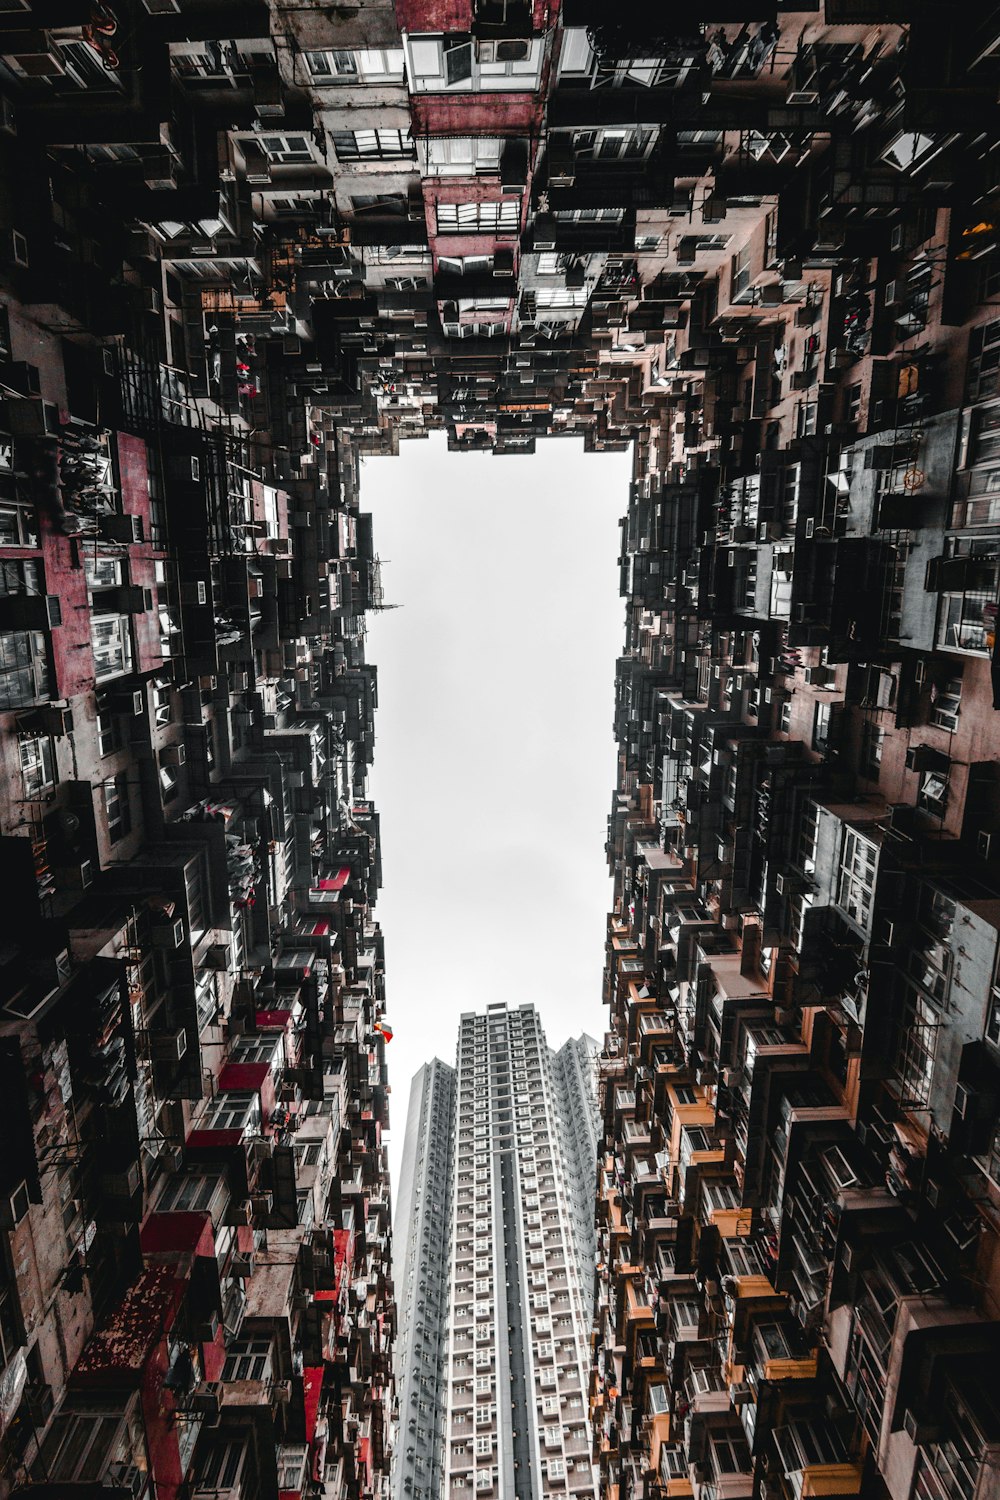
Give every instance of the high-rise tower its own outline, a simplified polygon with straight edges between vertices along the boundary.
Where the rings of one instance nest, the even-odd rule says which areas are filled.
[[[592,1225],[596,1138],[595,1044],[584,1036],[555,1052],[549,1049],[535,1008],[497,1006],[461,1018],[447,1176],[428,1175],[428,1163],[441,1160],[440,1140],[446,1111],[431,1102],[450,1071],[437,1062],[420,1070],[413,1083],[397,1226],[406,1259],[402,1279],[401,1398],[396,1500],[419,1500],[416,1460],[424,1456],[427,1477],[438,1468],[423,1450],[439,1429],[443,1439],[441,1495],[461,1499],[470,1491],[504,1500],[539,1500],[548,1495],[591,1497],[594,1493],[586,1404],[594,1254]],[[449,1201],[447,1262],[435,1259],[431,1241],[442,1229],[428,1209],[432,1192],[435,1205]],[[447,1329],[447,1355],[437,1376],[429,1367],[428,1351],[441,1341],[442,1320]],[[443,1389],[443,1411],[437,1423],[438,1378]]]
[[[436,1058],[420,1068],[412,1080],[396,1212],[399,1240],[395,1248],[394,1278],[400,1309],[399,1349],[404,1376],[399,1386],[399,1430],[393,1456],[392,1489],[396,1500],[437,1500],[442,1492],[442,1466],[446,1388],[444,1359],[447,1334],[449,1241],[452,1148],[454,1136],[456,1074],[454,1069]]]

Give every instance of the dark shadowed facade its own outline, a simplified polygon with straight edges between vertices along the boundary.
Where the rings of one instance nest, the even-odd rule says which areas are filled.
[[[545,0],[403,0],[308,8],[276,0],[11,0],[0,12],[0,859],[6,918],[0,955],[0,1240],[0,1490],[66,1496],[125,1488],[138,1500],[387,1500],[397,1407],[389,1191],[381,1134],[388,1120],[378,812],[366,792],[378,691],[364,621],[384,604],[376,537],[360,502],[360,459],[444,428],[450,447],[520,455],[561,432],[634,456],[619,558],[627,629],[615,687],[619,770],[607,837],[616,898],[609,925],[588,1449],[607,1500],[801,1500],[810,1495],[977,1500],[997,1494],[1000,1421],[992,1372],[1000,1330],[1000,881],[996,634],[1000,573],[1000,286],[997,9],[885,0],[667,6]],[[522,1381],[517,1399],[536,1410],[497,1448],[500,1418],[416,1500],[528,1500],[512,1463],[545,1414],[554,1418],[545,1493],[590,1489],[578,1430]],[[590,1229],[574,1212],[566,1252],[585,1261]]]

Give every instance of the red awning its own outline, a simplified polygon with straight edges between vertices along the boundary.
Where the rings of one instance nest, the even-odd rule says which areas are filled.
[[[318,936],[327,936],[330,930],[329,923],[323,919],[315,923],[311,931],[311,935]]]
[[[337,891],[342,889],[347,883],[350,878],[351,872],[349,867],[341,867],[333,877],[319,880],[316,884],[316,888],[323,891]]]
[[[256,1025],[259,1030],[285,1030],[292,1017],[292,1011],[285,1009],[258,1009],[255,1014]]]
[[[270,1072],[269,1063],[227,1063],[221,1071],[218,1082],[219,1092],[259,1093]]]
[[[346,1278],[350,1277],[353,1261],[353,1232],[349,1230],[334,1230],[332,1234],[334,1255],[334,1298],[338,1297],[345,1283]]]
[[[178,1257],[188,1254],[214,1256],[215,1248],[213,1224],[210,1213],[194,1211],[169,1211],[151,1214],[140,1231],[140,1246],[144,1256]]]
[[[311,1444],[315,1434],[324,1370],[322,1365],[318,1367],[305,1367],[303,1374],[306,1442]]]
[[[152,1265],[147,1268],[127,1292],[106,1327],[93,1335],[80,1356],[73,1372],[72,1381],[76,1386],[111,1385],[139,1385],[142,1374],[154,1349],[171,1325],[186,1290],[186,1283],[174,1275],[168,1266]]]

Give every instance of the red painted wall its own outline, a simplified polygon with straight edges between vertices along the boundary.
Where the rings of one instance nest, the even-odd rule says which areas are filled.
[[[472,0],[396,0],[397,23],[402,31],[433,32],[438,31],[469,32],[472,25]],[[559,0],[534,0],[533,13],[533,30],[541,31],[553,26],[559,11]]]
[[[545,90],[533,92],[466,93],[438,93],[411,96],[411,108],[414,134],[444,135],[535,136],[540,129]]]

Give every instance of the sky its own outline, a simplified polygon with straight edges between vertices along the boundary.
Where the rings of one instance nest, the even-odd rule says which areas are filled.
[[[604,848],[617,762],[613,723],[615,661],[623,643],[624,607],[618,591],[619,518],[626,511],[631,454],[586,454],[577,439],[542,441],[535,455],[448,454],[443,433],[401,444],[399,457],[363,460],[360,504],[372,513],[386,601],[400,607],[370,616],[366,656],[378,666],[375,760],[368,786],[381,816],[383,883],[375,913],[385,935],[387,1019],[395,1034],[387,1049],[391,1088],[390,1166],[397,1184],[411,1076],[435,1054],[453,1064],[459,1015],[498,1002],[537,1005],[551,1046],[585,1030],[600,1039],[605,1029],[601,995],[604,939],[612,892]]]

